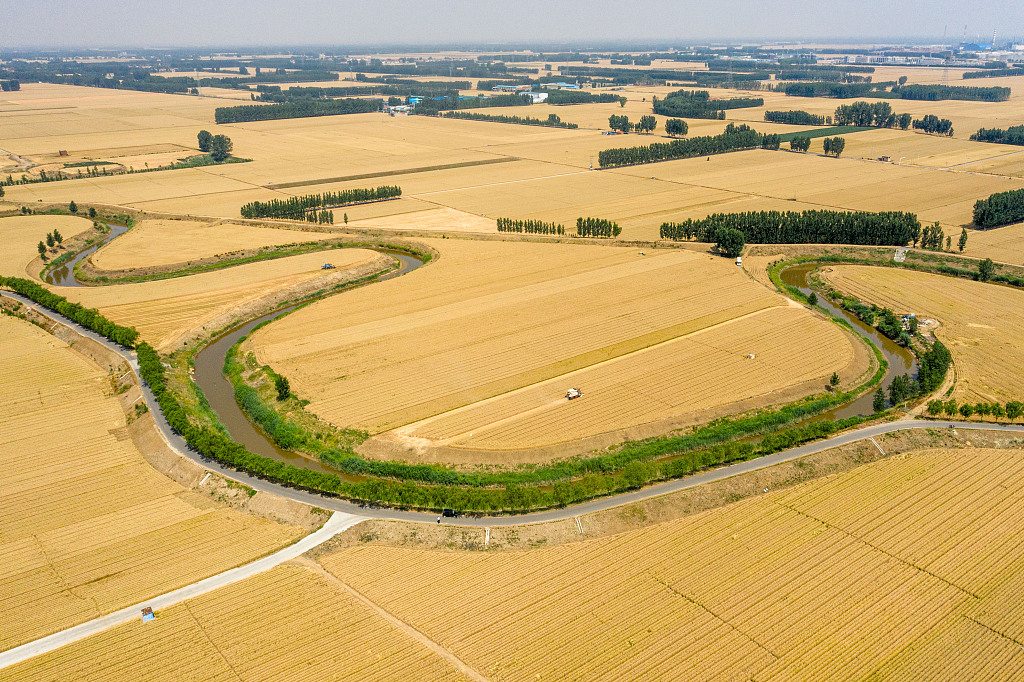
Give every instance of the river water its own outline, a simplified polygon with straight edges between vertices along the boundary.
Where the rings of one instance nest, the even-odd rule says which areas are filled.
[[[49,284],[66,287],[79,287],[84,285],[77,281],[74,276],[74,267],[77,263],[91,255],[102,246],[129,230],[127,226],[110,223],[105,223],[110,231],[100,242],[84,250],[62,265],[47,272],[43,279]]]

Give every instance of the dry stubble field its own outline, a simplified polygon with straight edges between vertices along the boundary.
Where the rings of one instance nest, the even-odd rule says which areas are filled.
[[[843,293],[852,294],[865,301],[888,307],[898,314],[915,313],[919,319],[932,318],[942,323],[936,334],[953,354],[957,381],[953,397],[961,401],[1004,402],[1024,397],[1024,360],[1019,352],[1021,335],[1024,325],[1024,292],[1009,287],[932,274],[870,266],[843,265],[825,269],[823,278]]]
[[[1009,125],[1024,113],[1024,99],[1016,95],[1007,103],[889,101],[899,110],[950,116],[958,129],[957,139],[942,139],[902,131],[872,131],[848,135],[848,158],[837,160],[789,153],[747,152],[588,174],[601,149],[665,141],[658,135],[601,136],[596,130],[619,105],[532,106],[528,115],[553,113],[593,128],[565,130],[480,122],[368,114],[258,122],[221,126],[212,125],[213,109],[226,101],[27,83],[21,92],[0,95],[7,143],[13,152],[44,161],[61,149],[80,155],[106,150],[120,154],[195,146],[195,132],[203,128],[232,137],[237,155],[254,159],[251,163],[11,187],[8,196],[18,202],[83,200],[127,205],[146,210],[219,217],[237,217],[239,207],[248,201],[378,184],[400,184],[405,192],[402,200],[350,208],[351,221],[369,220],[364,227],[442,230],[491,230],[489,221],[500,216],[554,220],[569,225],[583,214],[619,220],[627,238],[654,239],[660,222],[731,210],[829,208],[876,210],[898,207],[954,227],[969,222],[972,202],[993,192],[1020,187],[1024,159],[1005,146],[967,142],[965,136],[981,125]],[[804,109],[831,114],[838,100],[790,97],[764,91],[766,107],[729,111],[730,120],[748,121],[764,132],[802,129],[761,122],[764,109]],[[630,100],[621,112],[636,116],[649,112],[651,96],[667,94],[672,88],[631,87],[622,92]],[[914,168],[858,161],[884,155],[913,157]],[[693,120],[690,136],[720,133],[724,122]],[[426,212],[452,208],[454,216]],[[714,94],[723,98],[741,92],[724,90]]]
[[[136,327],[144,339],[158,349],[169,347],[182,337],[209,324],[234,310],[263,298],[317,280],[323,280],[323,284],[347,276],[353,269],[384,264],[389,258],[370,250],[353,248],[310,253],[251,263],[190,276],[136,283],[94,287],[53,287],[54,291],[74,301],[99,309],[102,314],[118,323]],[[338,268],[326,273],[320,267],[326,260]]]
[[[252,560],[299,538],[304,531],[225,509],[151,469],[130,439],[124,416],[105,373],[50,335],[26,322],[5,316],[0,317],[0,372],[5,390],[0,398],[0,588],[0,650],[4,650]]]
[[[3,246],[0,252],[0,276],[29,277],[38,280],[39,271],[29,272],[27,267],[38,259],[37,244],[55,229],[59,231],[66,241],[80,234],[92,230],[92,222],[86,219],[72,216],[18,215],[0,218],[0,242]]]
[[[507,450],[540,447],[696,412],[757,396],[773,403],[772,393],[855,365],[853,345],[840,330],[755,283],[727,260],[683,250],[640,251],[606,246],[426,240],[442,255],[437,263],[411,275],[322,300],[256,332],[243,348],[291,379],[295,394],[311,400],[308,409],[334,423],[379,433],[466,406],[471,407],[409,429],[398,441],[416,445],[423,438],[442,441],[474,431],[473,447]],[[580,385],[587,396],[569,404],[562,396],[572,385]],[[860,358],[853,377],[866,369],[866,358]],[[805,394],[821,389],[816,385],[802,387]]]
[[[640,530],[546,548],[500,552],[458,552],[361,544],[325,553],[317,560],[343,583],[494,682],[544,679],[613,680],[668,679],[797,680],[1024,679],[1023,616],[1019,598],[1024,547],[1016,522],[1024,510],[1024,466],[1020,449],[924,449]],[[10,669],[20,679],[116,679],[130,669],[140,679],[169,680],[196,674],[212,679],[228,679],[227,664],[244,680],[293,675],[304,670],[336,680],[356,676],[444,679],[454,671],[347,598],[343,587],[299,567],[288,566],[158,613],[154,624],[132,623]]]

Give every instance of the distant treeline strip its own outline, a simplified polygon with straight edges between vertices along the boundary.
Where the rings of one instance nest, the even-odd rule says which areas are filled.
[[[521,220],[506,218],[497,218],[497,231],[502,232],[521,233],[551,235],[563,235],[565,231],[564,225],[560,224],[551,223],[530,219]]]
[[[613,148],[599,152],[599,166],[610,167],[647,163],[671,159],[679,159],[723,153],[743,149],[757,148],[762,145],[763,136],[744,124],[737,126],[731,122],[722,134],[681,139],[666,143],[655,143],[650,145],[626,148]]]
[[[1024,68],[1014,67],[1009,68],[991,69],[976,71],[963,72],[962,79],[972,79],[993,77],[1024,75]]]
[[[621,228],[616,222],[606,219],[585,217],[578,217],[576,226],[577,236],[584,237],[599,237],[610,238],[619,236],[621,233]]]
[[[982,128],[970,136],[970,140],[995,143],[1024,146],[1024,124],[1003,129],[994,128],[988,129]]]
[[[243,218],[279,218],[303,220],[308,211],[354,204],[385,200],[401,196],[402,190],[397,186],[381,186],[376,188],[361,188],[292,197],[284,200],[274,199],[266,202],[254,201],[243,205],[240,210]]]
[[[704,90],[700,91],[679,90],[668,95],[663,100],[653,99],[653,112],[660,115],[683,118],[723,119],[725,110],[763,106],[764,100],[760,98],[745,98],[711,99],[708,91]]]
[[[309,117],[374,112],[379,110],[381,101],[356,98],[347,99],[290,101],[285,103],[261,105],[245,105],[230,107],[220,107],[215,110],[215,122],[221,124]]]
[[[702,242],[714,242],[716,233],[722,229],[734,229],[743,232],[746,243],[771,244],[805,243],[903,246],[917,240],[922,228],[915,214],[903,212],[850,212],[819,210],[801,212],[758,211],[735,213],[717,213],[700,220],[691,219],[678,223],[666,222],[661,225],[661,238],[677,241],[694,240]]]
[[[452,118],[468,120],[494,122],[571,129],[577,129],[579,124],[564,122],[555,114],[550,114],[547,119],[509,115],[492,115],[462,111],[447,111],[443,114],[443,118]]]
[[[978,200],[973,208],[974,223],[980,227],[992,227],[1024,221],[1024,189],[991,194],[987,199]]]
[[[811,114],[805,111],[795,110],[793,111],[766,111],[764,115],[764,120],[768,122],[797,125],[814,125],[818,126],[825,125],[827,117]]]
[[[0,276],[0,287],[9,289],[24,296],[121,345],[130,348],[136,344],[140,333],[133,327],[126,327],[115,323],[101,315],[98,311],[70,301],[59,295],[51,292],[35,282],[22,278]]]

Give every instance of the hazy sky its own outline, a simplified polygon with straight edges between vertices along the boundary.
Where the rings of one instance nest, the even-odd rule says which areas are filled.
[[[1024,15],[1019,0],[697,0],[572,1],[558,0],[337,0],[333,2],[301,0],[16,0],[0,0],[0,48],[24,46],[141,46],[284,45],[449,44],[526,42],[569,43],[621,40],[805,39],[888,38],[941,38],[947,25],[950,42],[962,39],[965,23],[969,39],[989,40],[995,27],[1004,39],[1017,39],[1024,31]]]

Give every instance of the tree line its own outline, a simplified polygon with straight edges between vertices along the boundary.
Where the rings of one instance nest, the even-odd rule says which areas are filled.
[[[1009,99],[1011,92],[1010,88],[997,86],[989,87],[963,86],[953,86],[933,84],[914,84],[898,86],[893,90],[901,99],[930,101],[949,100],[980,101],[989,102],[1001,102]]]
[[[68,300],[62,296],[51,292],[37,283],[24,278],[0,276],[0,287],[7,288],[28,298],[117,343],[125,347],[132,348],[140,337],[138,331],[133,327],[127,327],[117,324],[106,318],[96,310]]]
[[[902,212],[849,212],[822,210],[810,210],[801,212],[759,211],[736,213],[716,213],[702,219],[662,223],[660,231],[661,238],[677,241],[694,240],[701,242],[713,242],[719,229],[735,229],[743,233],[746,243],[769,244],[791,244],[806,243],[904,246],[916,238],[922,228],[915,214]]]
[[[215,123],[222,124],[309,117],[375,112],[379,110],[381,105],[380,100],[374,100],[355,98],[344,98],[328,100],[296,100],[278,104],[256,105],[244,105],[229,107],[220,107],[215,110]]]
[[[899,128],[906,131],[911,125],[912,116],[907,113],[899,114],[893,113],[891,105],[887,102],[874,102],[858,101],[851,104],[838,106],[832,118],[834,125],[848,125],[862,127]]]
[[[764,136],[744,124],[738,125],[730,123],[722,134],[675,140],[667,143],[654,143],[650,145],[626,148],[615,148],[599,151],[599,166],[610,167],[648,163],[671,159],[678,159],[724,153],[744,149],[751,149],[761,146]]]
[[[512,115],[493,115],[464,111],[447,111],[443,114],[443,118],[450,118],[467,120],[482,121],[561,128],[566,129],[577,129],[579,124],[564,122],[555,114],[550,114],[546,120],[532,117],[523,117]]]
[[[386,200],[401,196],[403,190],[398,186],[380,186],[375,188],[358,188],[318,194],[295,196],[284,200],[274,199],[265,202],[255,201],[243,205],[240,210],[243,218],[281,218],[303,220],[308,211],[353,204]]]
[[[812,125],[821,126],[826,124],[826,117],[812,114],[805,111],[797,110],[790,111],[766,111],[764,115],[764,120],[768,122],[797,125]]]
[[[545,103],[556,105],[571,105],[591,103],[616,103],[623,104],[627,101],[625,97],[611,93],[593,93],[576,90],[553,90],[548,93],[548,97]]]
[[[624,133],[628,133],[633,130],[643,133],[650,133],[657,127],[657,119],[651,115],[643,115],[637,123],[631,123],[627,115],[611,115],[609,118],[609,129]]]
[[[579,217],[576,224],[576,234],[580,237],[597,237],[612,238],[621,235],[621,228],[616,222],[601,218]]]
[[[934,115],[930,114],[920,119],[913,120],[913,128],[918,129],[931,134],[939,134],[949,136],[953,135],[953,129],[952,122],[946,118],[941,119]]]
[[[660,115],[681,118],[724,119],[724,110],[763,106],[764,102],[762,98],[745,98],[711,99],[708,91],[704,90],[696,91],[680,90],[669,94],[664,100],[653,97],[653,112]]]
[[[426,115],[437,115],[440,111],[464,109],[515,106],[529,106],[534,103],[529,96],[516,94],[491,96],[487,97],[470,97],[460,98],[456,92],[442,98],[424,99],[415,105],[414,113]]]
[[[826,156],[832,155],[838,158],[845,148],[845,139],[841,137],[825,137],[823,140],[823,150]]]
[[[974,223],[980,227],[992,227],[1024,221],[1024,189],[991,194],[987,199],[978,200],[974,206],[973,215]]]
[[[1005,418],[1012,422],[1016,421],[1024,415],[1024,402],[1018,401],[1009,401],[1005,403],[1005,407],[999,403],[989,403],[981,402],[972,404],[968,403],[958,404],[954,398],[946,401],[936,399],[929,401],[927,408],[928,414],[934,417],[944,415],[948,417],[954,417],[958,414],[966,420],[975,415],[980,417],[991,416],[997,418]]]
[[[970,136],[970,140],[1003,144],[1024,146],[1024,125],[1018,125],[1003,129],[994,128],[988,129],[982,128]]]
[[[989,77],[998,77],[1007,76],[1024,75],[1024,69],[1017,67],[1009,67],[1011,68],[988,69],[980,71],[969,71],[962,74],[962,79],[973,79]]]
[[[560,224],[545,222],[539,220],[529,219],[522,220],[518,219],[502,218],[497,218],[497,231],[502,232],[521,233],[551,235],[563,235],[565,231],[564,225]]]

